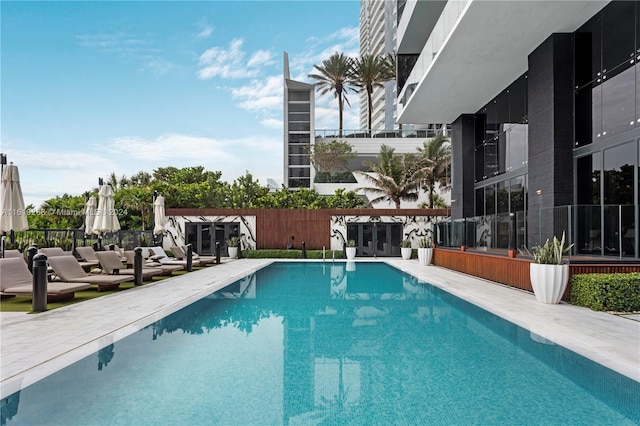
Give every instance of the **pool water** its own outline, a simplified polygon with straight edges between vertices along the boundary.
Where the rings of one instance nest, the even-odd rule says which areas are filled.
[[[272,264],[191,305],[2,400],[2,424],[118,425],[195,424],[254,425],[303,424],[365,425],[472,424],[579,424],[619,425],[640,423],[640,384],[523,329],[383,263],[337,263],[285,262]]]

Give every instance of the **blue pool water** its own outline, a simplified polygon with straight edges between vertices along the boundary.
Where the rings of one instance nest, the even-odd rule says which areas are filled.
[[[357,263],[353,272],[343,263],[289,263],[273,264],[173,314],[28,387],[2,401],[2,424],[111,425],[203,424],[244,425],[314,424],[332,425],[543,424],[623,425],[640,423],[640,384],[549,342],[532,336],[529,332],[382,263]]]

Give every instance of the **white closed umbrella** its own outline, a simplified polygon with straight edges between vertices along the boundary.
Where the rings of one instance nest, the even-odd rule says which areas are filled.
[[[153,234],[156,235],[165,234],[165,229],[164,225],[166,221],[165,213],[165,209],[164,196],[160,195],[156,197],[153,205],[154,215],[154,225]]]
[[[91,235],[93,232],[93,227],[96,213],[96,209],[97,203],[95,197],[89,197],[86,203],[85,208],[85,226],[84,235]]]
[[[121,229],[115,210],[115,204],[113,196],[114,194],[110,184],[104,184],[100,189],[99,193],[98,206],[96,210],[92,233],[99,235],[117,231]]]
[[[2,175],[1,182],[2,191],[1,200],[0,231],[7,233],[14,231],[22,231],[28,229],[28,224],[23,196],[20,183],[18,168],[12,162],[4,168]]]

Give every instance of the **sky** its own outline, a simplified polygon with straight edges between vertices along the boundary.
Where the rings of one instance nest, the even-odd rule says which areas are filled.
[[[178,167],[203,166],[206,170],[222,172],[222,180],[231,182],[248,171],[265,186],[268,178],[283,182],[283,52],[288,52],[292,79],[312,83],[313,67],[336,52],[358,57],[359,0],[323,1],[211,1],[0,1],[0,6],[0,151],[19,168],[25,203],[39,207],[45,200],[64,194],[79,195],[98,187],[98,177],[108,178],[111,173],[128,177],[140,171],[151,173],[158,167]],[[316,129],[338,129],[338,109],[334,96],[316,94]],[[358,129],[358,94],[350,94],[344,117],[344,129]]]

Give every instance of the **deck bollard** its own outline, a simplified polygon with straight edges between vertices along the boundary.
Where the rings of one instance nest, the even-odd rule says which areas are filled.
[[[29,270],[33,273],[33,262],[34,258],[38,251],[37,245],[33,245],[27,249],[27,262]]]
[[[307,257],[306,250],[306,246],[304,240],[302,243],[302,252],[301,254],[303,259],[306,259]]]
[[[32,308],[33,312],[42,312],[47,310],[47,256],[41,253],[35,255],[33,258],[32,275],[33,289]]]
[[[342,258],[346,258],[346,250],[347,244],[345,243],[347,242],[343,243],[343,249]]]
[[[192,265],[193,261],[192,256],[193,251],[191,243],[187,245],[186,262],[186,268],[187,272],[192,272],[193,268]]]
[[[215,245],[215,256],[216,264],[220,264],[220,254],[221,250],[220,246],[220,242],[216,242]]]
[[[142,274],[143,259],[142,258],[142,248],[137,246],[134,250],[134,285],[139,286],[137,285],[142,285],[143,281]]]

